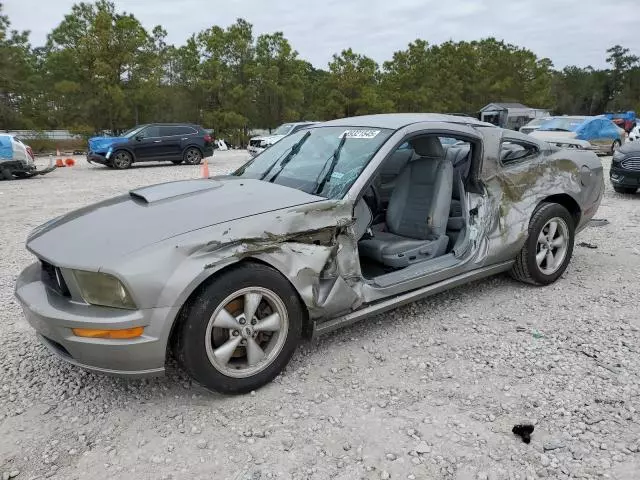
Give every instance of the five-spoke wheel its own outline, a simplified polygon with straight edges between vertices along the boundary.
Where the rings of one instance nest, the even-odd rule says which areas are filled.
[[[288,328],[288,314],[283,302],[273,291],[260,287],[249,287],[233,293],[223,301],[210,318],[205,336],[205,345],[209,361],[220,372],[231,377],[244,377],[253,375],[268,366],[281,351],[285,341]]]
[[[535,211],[529,223],[528,236],[524,246],[518,255],[511,271],[512,276],[521,281],[538,285],[545,285],[555,282],[565,271],[571,258],[574,246],[575,220],[564,206],[554,203],[542,203]]]
[[[551,275],[557,271],[563,263],[567,253],[567,248],[569,233],[568,227],[564,219],[558,217],[554,217],[547,222],[542,229],[538,237],[536,252],[536,262],[541,272],[547,275]]]
[[[294,288],[280,273],[265,265],[254,263],[246,263],[232,268],[201,287],[188,303],[175,336],[175,351],[178,359],[192,377],[208,388],[225,393],[242,393],[256,389],[269,382],[284,369],[299,342],[306,314]]]

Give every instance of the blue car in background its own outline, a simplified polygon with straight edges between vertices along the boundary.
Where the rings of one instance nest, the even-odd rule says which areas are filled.
[[[562,116],[558,117],[551,117],[530,135],[560,146],[593,150],[602,154],[612,155],[625,141],[625,134],[624,130],[615,125],[612,121],[604,116]]]

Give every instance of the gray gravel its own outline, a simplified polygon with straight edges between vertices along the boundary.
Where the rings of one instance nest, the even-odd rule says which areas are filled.
[[[138,186],[166,180],[198,177],[198,167],[153,165],[119,173],[80,161],[76,167],[61,169],[42,178],[0,183],[1,228],[0,289],[0,473],[3,478],[103,479],[120,478],[141,479],[424,479],[639,478],[640,466],[640,241],[640,197],[616,195],[609,186],[598,217],[610,220],[608,225],[586,229],[578,239],[598,248],[576,247],[569,271],[553,287],[533,288],[501,276],[450,291],[335,333],[315,343],[304,343],[283,375],[267,387],[244,397],[215,396],[192,384],[182,371],[171,364],[167,377],[132,382],[88,373],[52,357],[37,341],[12,295],[16,276],[32,259],[22,245],[29,230],[52,217]],[[229,171],[247,159],[245,152],[218,152],[211,161],[211,174]],[[511,433],[513,424],[528,421],[536,425],[529,445]]]

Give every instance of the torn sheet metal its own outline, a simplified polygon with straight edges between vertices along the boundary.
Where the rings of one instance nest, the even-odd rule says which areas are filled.
[[[204,268],[210,274],[232,263],[249,258],[253,258],[273,266],[285,275],[298,291],[312,318],[322,317],[356,308],[361,302],[360,284],[361,276],[357,252],[357,243],[354,236],[352,207],[348,202],[323,201],[289,209],[285,212],[267,213],[253,217],[251,222],[238,220],[227,223],[224,229],[206,228],[196,236],[202,239],[202,245],[190,239],[189,244],[175,247],[183,254],[197,260],[201,266],[205,258]]]

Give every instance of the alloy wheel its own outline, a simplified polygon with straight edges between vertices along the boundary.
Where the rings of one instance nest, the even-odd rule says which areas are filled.
[[[131,163],[130,155],[126,152],[121,151],[116,153],[112,161],[114,166],[119,169],[125,169],[129,167]]]
[[[197,149],[193,148],[187,151],[185,155],[185,162],[188,164],[195,165],[201,162],[201,155],[200,153]]]
[[[557,217],[553,217],[547,222],[542,229],[538,237],[536,252],[536,263],[541,272],[546,275],[553,275],[562,265],[568,252],[569,229],[564,219]]]
[[[280,297],[270,290],[262,287],[249,287],[237,291],[227,297],[215,310],[209,320],[205,336],[206,353],[210,362],[218,371],[227,376],[237,378],[249,377],[263,370],[277,358],[286,341],[289,320],[286,307]]]

